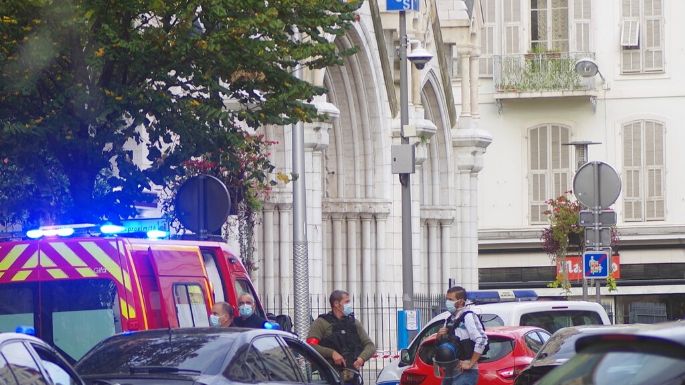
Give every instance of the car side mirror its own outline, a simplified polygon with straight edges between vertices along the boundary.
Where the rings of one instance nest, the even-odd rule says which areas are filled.
[[[401,349],[400,352],[400,362],[406,365],[410,365],[411,363],[411,357],[409,352],[408,349]]]

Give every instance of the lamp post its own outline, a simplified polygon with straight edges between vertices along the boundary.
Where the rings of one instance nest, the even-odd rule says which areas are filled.
[[[409,149],[409,159],[411,172],[400,172],[399,177],[401,185],[402,213],[402,271],[403,293],[402,297],[404,310],[414,310],[413,293],[412,229],[411,222],[412,218],[411,207],[411,175],[415,166],[414,151],[414,146],[409,144],[409,139],[405,131],[409,124],[409,114],[408,97],[409,91],[407,67],[407,61],[411,60],[418,69],[422,69],[432,56],[429,52],[421,48],[414,50],[411,54],[407,55],[408,38],[406,28],[406,10],[399,10],[399,23],[400,43],[399,47],[400,69],[400,126],[401,146]]]

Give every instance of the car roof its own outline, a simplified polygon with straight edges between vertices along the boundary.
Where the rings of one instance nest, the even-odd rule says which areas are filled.
[[[496,327],[487,327],[485,330],[486,335],[491,336],[503,336],[510,337],[514,338],[519,337],[531,331],[539,330],[546,332],[544,329],[538,327],[530,326],[498,326]],[[421,343],[421,345],[428,342],[429,343],[437,339],[437,333],[429,336],[424,339]]]
[[[619,330],[613,330],[608,333],[599,333],[579,338],[576,342],[576,351],[580,351],[597,342],[607,338],[631,335],[635,336],[638,344],[641,339],[647,340],[656,339],[677,344],[685,349],[685,320],[667,322],[655,324],[634,325],[634,328],[627,328]],[[633,339],[632,344],[636,343]]]
[[[0,344],[10,340],[23,340],[35,342],[39,343],[44,346],[48,345],[43,341],[36,337],[26,334],[20,333],[4,332],[0,334]]]

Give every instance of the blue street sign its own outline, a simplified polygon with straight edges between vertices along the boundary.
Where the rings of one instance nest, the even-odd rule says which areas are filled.
[[[588,251],[583,254],[583,272],[585,278],[607,278],[610,272],[610,264],[609,253],[605,251]]]
[[[410,11],[419,11],[419,0],[386,0],[386,11],[403,11],[401,10]]]

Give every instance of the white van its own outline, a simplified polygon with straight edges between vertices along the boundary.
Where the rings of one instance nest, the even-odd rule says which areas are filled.
[[[611,325],[610,320],[604,308],[598,303],[583,301],[550,301],[540,300],[534,301],[490,303],[479,305],[469,305],[470,309],[480,316],[486,327],[493,326],[536,326],[547,330],[552,334],[562,327],[584,325]],[[443,325],[449,313],[445,311],[430,320],[411,342],[407,350],[409,359],[405,362],[398,360],[387,364],[379,374],[376,381],[376,385],[398,385],[404,369],[412,363],[419,345],[425,338],[437,332]]]

